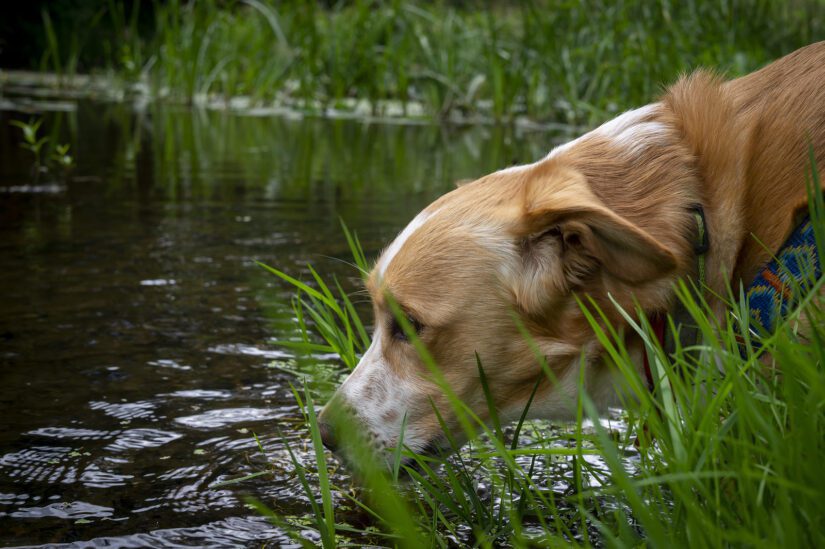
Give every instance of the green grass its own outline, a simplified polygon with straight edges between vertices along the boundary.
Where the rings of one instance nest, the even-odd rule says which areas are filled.
[[[329,109],[384,116],[407,115],[444,118],[507,120],[523,116],[534,121],[592,124],[626,108],[646,103],[682,72],[700,65],[718,68],[734,75],[747,73],[788,52],[825,37],[825,4],[820,0],[733,0],[728,2],[670,1],[637,2],[596,0],[585,2],[558,0],[469,4],[357,1],[333,3],[326,9],[302,0],[271,2],[266,0],[173,2],[144,5],[155,16],[152,33],[138,34],[139,1],[128,11],[117,2],[108,2],[91,23],[105,27],[106,68],[130,81],[146,83],[156,98],[189,103],[224,101],[243,95],[254,105],[279,105],[321,114]],[[47,14],[43,16],[50,37],[43,59],[59,73],[73,72],[83,56],[84,37],[75,35],[59,45]]]
[[[388,472],[385,458],[372,456],[350,420],[339,423],[358,486],[332,486],[325,474],[329,457],[321,450],[312,394],[296,397],[305,413],[317,462],[293,464],[313,505],[310,518],[326,548],[349,542],[424,547],[512,545],[650,547],[813,547],[825,544],[825,476],[821,472],[825,449],[825,314],[818,299],[824,279],[810,280],[800,302],[774,333],[756,337],[739,319],[749,319],[746,301],[731,298],[731,311],[726,323],[719,326],[702,299],[684,282],[675,289],[703,334],[702,343],[667,355],[658,344],[645,317],[624,313],[628,327],[645,337],[657,389],[651,393],[630,360],[619,330],[604,323],[604,315],[583,295],[581,303],[613,366],[621,372],[628,399],[617,424],[600,420],[586,392],[579,390],[577,421],[560,427],[520,420],[515,426],[501,425],[494,405],[489,407],[491,420],[487,423],[442,385],[463,430],[475,441],[446,460],[417,456],[399,447],[392,455]],[[352,366],[351,349],[362,345],[357,315],[350,316],[349,300],[336,283],[337,295],[314,273],[314,288],[271,268],[299,292],[293,305],[303,327],[305,351],[313,352],[321,345],[343,350],[342,363]],[[343,522],[331,502],[344,500],[362,510],[368,520],[357,527]],[[811,211],[819,243],[825,242],[825,207],[821,193],[811,193]],[[440,372],[401,315],[399,321],[418,348],[436,382],[443,382]],[[267,513],[300,542],[307,526]],[[355,235],[345,232],[361,272],[367,265]],[[796,332],[802,318],[813,327],[805,342]],[[481,384],[491,404],[482,363],[478,363]],[[535,358],[552,380],[552,374],[539,354]],[[821,188],[814,170],[810,188]],[[400,469],[408,480],[397,482]]]

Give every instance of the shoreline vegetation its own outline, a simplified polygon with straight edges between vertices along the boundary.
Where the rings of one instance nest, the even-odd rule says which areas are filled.
[[[37,80],[56,97],[165,102],[261,115],[272,114],[359,118],[405,122],[512,123],[537,129],[563,126],[592,126],[624,110],[647,103],[680,74],[700,66],[712,67],[732,77],[747,73],[799,47],[825,37],[825,4],[820,0],[785,2],[742,0],[723,3],[695,2],[515,2],[490,5],[360,1],[323,7],[311,2],[207,1],[197,2],[106,4],[90,20],[85,31],[60,29],[57,18],[42,12],[46,49],[39,61],[40,70],[53,75],[34,78],[31,73],[0,71],[0,92],[4,95]],[[77,32],[103,36],[93,40]],[[149,18],[149,31],[138,24]]]

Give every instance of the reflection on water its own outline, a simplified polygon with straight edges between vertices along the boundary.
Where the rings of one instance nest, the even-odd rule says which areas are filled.
[[[508,129],[381,126],[349,122],[303,121],[169,110],[135,112],[128,106],[85,103],[74,112],[47,115],[44,126],[59,142],[71,142],[77,165],[67,178],[45,176],[32,185],[29,153],[18,147],[18,132],[7,121],[29,117],[13,111],[0,112],[0,284],[3,288],[0,328],[0,542],[7,545],[92,541],[98,545],[141,546],[220,544],[241,546],[256,541],[278,546],[284,535],[245,507],[245,497],[253,495],[285,514],[304,514],[309,505],[293,479],[283,440],[294,441],[299,459],[312,460],[289,385],[301,372],[320,371],[333,381],[341,367],[328,356],[298,357],[267,342],[296,336],[289,301],[292,292],[254,264],[259,260],[306,277],[308,261],[354,289],[358,282],[355,271],[337,259],[348,256],[338,217],[356,230],[372,255],[419,209],[460,180],[543,155],[556,138],[547,134],[515,135]],[[260,470],[267,459],[276,475],[213,489],[215,483]],[[252,433],[258,433],[267,457],[261,457]]]

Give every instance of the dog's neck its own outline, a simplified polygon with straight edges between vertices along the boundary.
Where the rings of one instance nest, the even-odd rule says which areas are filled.
[[[810,164],[809,145],[825,141],[825,125],[812,121],[821,120],[817,112],[821,104],[805,95],[811,89],[822,89],[816,71],[805,71],[804,67],[812,63],[797,63],[798,56],[815,56],[819,63],[825,63],[825,48],[805,48],[755,73],[726,83],[710,73],[701,71],[682,79],[669,89],[661,101],[670,114],[670,122],[682,133],[684,146],[695,158],[701,203],[705,204],[709,231],[714,237],[708,255],[708,299],[720,315],[725,308],[712,294],[727,295],[727,287],[737,291],[741,282],[747,286],[759,270],[780,247],[799,221],[797,214],[806,207],[807,197],[804,183]],[[820,147],[813,152],[818,166],[825,165],[825,149]],[[794,116],[787,116],[790,108],[796,111]]]
[[[716,296],[726,296],[743,236],[741,226],[742,194],[729,191],[742,183],[742,163],[737,151],[743,138],[736,122],[735,107],[729,93],[724,90],[719,79],[708,73],[698,72],[674,84],[662,100],[668,121],[679,132],[683,149],[692,159],[695,180],[696,203],[702,205],[705,216],[705,229],[711,237],[705,260],[705,298],[718,315],[722,314],[725,305]]]

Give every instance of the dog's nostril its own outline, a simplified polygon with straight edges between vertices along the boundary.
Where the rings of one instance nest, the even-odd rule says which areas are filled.
[[[322,442],[325,447],[331,451],[335,451],[336,447],[336,442],[332,426],[326,423],[318,422],[318,427]]]

